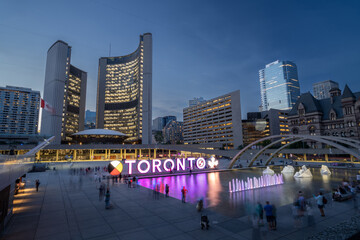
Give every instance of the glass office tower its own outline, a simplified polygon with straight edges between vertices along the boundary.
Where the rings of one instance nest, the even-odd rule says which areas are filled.
[[[319,100],[323,99],[330,98],[330,94],[329,91],[334,88],[339,88],[339,84],[338,83],[331,80],[327,80],[327,81],[318,82],[313,84],[313,89],[314,97]]]
[[[100,58],[99,63],[98,88],[97,99],[97,113],[96,127],[101,128],[119,131],[127,135],[126,143],[136,143],[151,144],[152,100],[152,37],[151,33],[146,33],[140,36],[140,43],[138,48],[132,53],[125,56]]]
[[[277,60],[277,61],[267,64],[265,68],[260,70],[259,73],[261,96],[262,108],[264,112],[271,109],[287,110],[291,109],[296,102],[300,94],[300,88],[298,78],[297,67],[295,63],[288,61],[281,61]]]

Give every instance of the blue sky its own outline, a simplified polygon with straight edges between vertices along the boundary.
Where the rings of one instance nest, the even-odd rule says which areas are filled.
[[[48,48],[58,39],[66,41],[72,48],[71,64],[88,72],[87,109],[95,110],[98,63],[100,57],[108,56],[110,42],[112,56],[128,55],[138,47],[140,33],[151,32],[153,36],[153,118],[166,115],[175,115],[182,120],[182,110],[191,98],[201,96],[208,99],[240,89],[243,119],[248,111],[257,111],[260,104],[258,70],[276,59],[294,61],[298,67],[301,92],[311,91],[312,83],[331,79],[340,83],[341,89],[347,83],[353,91],[360,91],[360,81],[358,69],[360,64],[360,1],[228,1],[165,1],[77,0],[45,1],[11,0],[1,0],[0,5],[0,86],[8,85],[29,87],[43,92],[46,56]]]

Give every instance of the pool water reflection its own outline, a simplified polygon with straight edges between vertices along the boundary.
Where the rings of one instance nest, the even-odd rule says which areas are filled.
[[[360,170],[331,169],[332,174],[329,176],[322,176],[320,173],[320,168],[310,168],[314,178],[309,178],[295,179],[292,174],[284,175],[284,183],[285,184],[233,193],[229,193],[228,183],[231,179],[236,178],[240,180],[246,180],[247,177],[258,177],[262,175],[263,168],[253,168],[255,169],[240,170],[225,172],[218,172],[166,177],[139,179],[139,184],[144,187],[152,189],[155,184],[170,185],[170,190],[169,195],[174,198],[181,199],[181,190],[184,185],[188,191],[187,198],[187,202],[196,203],[202,196],[204,199],[204,207],[210,209],[228,216],[237,217],[244,216],[248,207],[253,205],[259,201],[264,204],[267,200],[279,207],[293,202],[296,195],[299,190],[303,191],[306,197],[310,197],[321,189],[328,193],[333,188],[340,184],[343,178],[356,177]],[[273,167],[274,173],[280,173],[283,167]],[[295,168],[297,172],[299,168]]]

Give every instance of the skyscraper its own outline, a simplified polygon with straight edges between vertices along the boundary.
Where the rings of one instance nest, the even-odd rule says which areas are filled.
[[[314,97],[319,100],[331,97],[329,91],[334,88],[339,88],[339,84],[338,83],[331,80],[325,80],[327,81],[318,82],[313,84],[313,89]]]
[[[158,131],[162,131],[165,126],[171,121],[175,121],[177,120],[176,116],[165,116],[163,117],[159,117],[153,120],[153,127],[152,125],[153,130]]]
[[[10,134],[29,135],[38,133],[38,121],[39,115],[40,95],[40,91],[34,91],[29,88],[16,87],[10,86],[6,86],[6,88],[0,86],[0,134]]]
[[[52,113],[42,110],[41,134],[47,136],[55,136],[54,144],[66,143],[72,140],[71,135],[76,132],[80,131],[84,129],[84,122],[86,95],[87,73],[75,67],[70,64],[71,52],[71,47],[65,42],[58,40],[49,49],[47,53],[47,58],[43,99],[53,107],[56,112]]]
[[[281,110],[287,110],[291,109],[296,102],[300,94],[300,88],[298,78],[297,67],[294,62],[286,61],[280,61],[278,60],[266,65],[265,68],[260,70],[259,73],[261,96],[262,111],[266,111],[273,108]]]
[[[98,89],[97,90],[97,117],[96,124],[97,128],[102,128],[119,131],[129,136],[126,141],[132,143],[137,143],[150,144],[152,135],[151,132],[152,110],[152,37],[151,33],[146,33],[140,36],[140,43],[138,48],[132,53],[124,56],[114,57],[103,57],[99,59]]]

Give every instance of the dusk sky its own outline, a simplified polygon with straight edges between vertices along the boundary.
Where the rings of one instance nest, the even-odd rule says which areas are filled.
[[[153,36],[153,118],[168,115],[175,115],[182,121],[182,109],[187,106],[189,99],[200,96],[209,99],[240,89],[243,119],[248,111],[257,111],[260,104],[260,96],[258,71],[267,64],[278,59],[292,61],[297,63],[301,92],[312,91],[312,83],[329,79],[339,82],[342,90],[347,83],[353,91],[360,91],[360,9],[360,1],[270,1],[169,1],[71,0],[52,1],[2,0],[0,4],[0,86],[21,86],[43,91],[47,50],[57,40],[62,40],[72,46],[71,64],[88,72],[86,109],[96,110],[96,97],[98,66],[99,57],[108,57],[111,42],[111,56],[127,55],[138,48],[140,34],[151,32]]]

